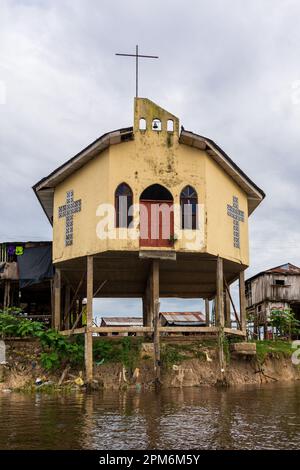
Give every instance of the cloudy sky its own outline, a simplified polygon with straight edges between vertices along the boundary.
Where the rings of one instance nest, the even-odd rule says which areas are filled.
[[[114,56],[116,52],[133,52],[136,44],[140,44],[140,53],[159,54],[160,60],[144,60],[140,65],[140,95],[151,99],[178,116],[185,128],[214,139],[247,174],[266,192],[267,198],[250,219],[251,263],[247,275],[288,261],[300,265],[299,172],[300,132],[300,2],[296,0],[207,0],[142,0],[115,1],[111,0],[0,0],[0,237],[0,241],[51,239],[51,229],[31,189],[34,183],[106,131],[133,124],[134,60]],[[162,308],[181,308],[182,303],[163,303]],[[118,311],[123,313],[135,303],[121,303]],[[107,302],[99,310],[106,314],[112,305]]]

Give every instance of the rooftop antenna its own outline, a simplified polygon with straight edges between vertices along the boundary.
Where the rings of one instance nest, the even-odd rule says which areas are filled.
[[[138,97],[138,79],[139,65],[139,61],[138,63],[139,58],[145,58],[156,59],[160,58],[158,56],[150,55],[142,55],[138,53],[138,45],[136,45],[136,53],[134,54],[116,53],[117,56],[134,57],[135,57],[136,61],[136,97]]]

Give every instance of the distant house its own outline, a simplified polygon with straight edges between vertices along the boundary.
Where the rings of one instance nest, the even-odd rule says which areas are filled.
[[[246,292],[246,306],[248,316],[252,316],[254,320],[254,329],[256,334],[259,327],[263,327],[265,335],[267,337],[267,331],[270,314],[273,309],[286,309],[290,308],[294,312],[297,319],[300,320],[300,268],[290,263],[287,263],[261,272],[248,279],[245,284]]]
[[[143,327],[143,318],[141,317],[102,317],[101,322],[101,327]],[[122,336],[139,335],[139,333],[133,333],[117,332],[113,332],[111,333],[104,334],[107,335],[117,335]]]
[[[167,326],[178,327],[179,334],[180,332],[180,327],[189,327],[206,326],[205,315],[200,312],[160,312],[160,322],[161,326]],[[101,321],[101,327],[143,327],[143,321],[142,317],[103,317]],[[106,335],[118,335],[127,336],[127,333],[120,332],[103,333]],[[133,336],[136,333],[132,333]]]
[[[161,326],[166,327],[178,327],[178,331],[180,334],[180,327],[193,327],[206,326],[206,322],[204,313],[199,312],[160,312],[160,320]],[[176,332],[171,334],[177,334]],[[190,333],[184,333],[185,335]]]
[[[40,319],[50,324],[52,311],[51,307],[52,303],[51,297],[53,273],[52,256],[52,243],[44,241],[32,242],[10,242],[0,243],[0,308],[19,307],[27,317],[35,319]]]
[[[161,325],[164,326],[206,326],[205,315],[200,312],[161,312],[160,316],[161,318]]]

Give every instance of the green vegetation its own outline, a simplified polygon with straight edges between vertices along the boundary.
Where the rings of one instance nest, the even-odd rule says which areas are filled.
[[[3,311],[0,310],[0,335],[2,338],[9,337],[16,337],[35,336],[44,329],[43,325],[39,322],[32,321],[25,318],[15,316],[7,310]],[[19,313],[14,310],[14,313]]]
[[[0,335],[2,338],[9,337],[29,337],[38,339],[42,348],[42,352],[40,356],[40,360],[43,368],[49,370],[62,367],[66,364],[75,365],[82,363],[84,356],[84,351],[83,338],[74,337],[68,338],[63,336],[55,330],[51,329],[46,330],[43,324],[23,317],[15,316],[19,313],[16,308],[10,310],[0,311]]]
[[[107,338],[96,339],[94,342],[93,349],[94,361],[102,363],[102,362],[122,363],[126,367],[131,370],[132,370],[136,367],[139,360],[140,355],[141,345],[143,341],[143,338],[132,337],[124,337],[117,339],[112,340]]]
[[[257,354],[257,358],[261,363],[268,357],[276,357],[280,356],[283,357],[287,357],[287,358],[291,356],[294,350],[292,348],[292,343],[288,341],[282,340],[265,340],[261,341],[255,341],[256,345]]]
[[[175,364],[181,363],[185,360],[196,358],[200,360],[206,360],[206,355],[203,349],[213,348],[214,349],[216,348],[217,344],[216,340],[210,340],[206,341],[202,341],[189,343],[175,343],[171,344],[169,343],[162,345],[161,352],[161,361],[164,366],[168,368]]]
[[[82,364],[84,359],[84,349],[83,338],[79,336],[69,337],[62,336],[60,333],[55,330],[49,329],[50,330],[44,331],[37,335],[40,341],[43,351],[40,358],[43,369],[49,370],[63,367],[67,364],[74,366]]]
[[[292,335],[300,334],[300,323],[295,317],[294,312],[290,309],[286,309],[282,310],[278,309],[271,311],[270,317],[270,321],[271,325],[275,330],[276,336],[281,337],[286,337],[291,338]]]

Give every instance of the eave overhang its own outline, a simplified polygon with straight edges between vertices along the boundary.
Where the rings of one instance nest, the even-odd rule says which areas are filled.
[[[213,158],[232,179],[244,190],[247,195],[248,203],[248,214],[250,215],[265,197],[265,193],[242,171],[220,147],[212,140],[189,131],[183,129],[181,132],[179,141],[180,143],[194,147],[204,151]]]
[[[51,224],[53,223],[53,200],[55,187],[97,155],[112,145],[135,139],[132,126],[107,133],[103,135],[40,181],[32,187],[47,217]],[[249,216],[265,197],[264,192],[241,170],[219,146],[210,139],[186,130],[182,129],[180,134],[179,141],[182,144],[191,146],[207,152],[222,168],[243,189],[247,195],[248,201],[248,210]]]
[[[32,187],[47,217],[51,224],[53,223],[53,199],[55,187],[77,170],[83,166],[90,160],[112,145],[133,139],[133,127],[128,127],[104,134],[88,146],[55,170],[46,177],[41,180]]]

